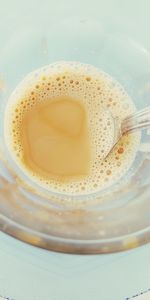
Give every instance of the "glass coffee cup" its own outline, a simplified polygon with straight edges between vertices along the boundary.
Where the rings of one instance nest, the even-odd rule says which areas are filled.
[[[111,26],[111,22],[106,26],[105,20],[99,21],[95,19],[73,18],[58,21],[60,26],[53,24],[53,32],[46,31],[42,33],[37,26],[17,31],[15,38],[7,44],[7,50],[3,54],[1,66],[2,71],[1,86],[1,104],[0,117],[1,137],[0,157],[1,163],[0,174],[0,224],[1,230],[21,240],[43,248],[64,252],[81,253],[106,253],[126,250],[140,245],[149,242],[150,238],[149,221],[149,198],[150,190],[149,186],[150,154],[150,134],[148,130],[142,133],[141,142],[134,163],[128,172],[114,185],[97,195],[90,194],[87,199],[83,197],[60,195],[40,190],[27,179],[20,175],[8,158],[3,131],[4,113],[9,96],[17,84],[30,71],[50,63],[60,60],[78,61],[90,64],[109,74],[119,82],[131,97],[137,108],[141,109],[149,105],[149,75],[150,57],[148,51],[126,33],[116,33]],[[12,65],[12,61],[17,67],[15,74]],[[38,44],[38,52],[35,51],[35,44]],[[10,63],[6,63],[9,57]]]

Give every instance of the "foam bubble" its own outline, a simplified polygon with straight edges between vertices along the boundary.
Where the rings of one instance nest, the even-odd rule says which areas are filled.
[[[110,147],[110,143],[112,143],[114,130],[110,113],[119,120],[124,118],[136,109],[131,99],[126,93],[119,83],[112,79],[109,75],[104,73],[90,65],[86,65],[76,62],[58,62],[31,73],[20,83],[9,99],[6,111],[5,122],[5,135],[7,145],[12,155],[26,174],[40,185],[50,190],[68,193],[79,193],[84,194],[99,190],[115,182],[122,177],[131,165],[135,156],[139,143],[139,134],[134,134],[123,137],[110,155],[105,159],[106,154]],[[23,150],[20,137],[20,128],[24,114],[37,104],[49,99],[53,99],[61,96],[69,96],[82,101],[86,109],[88,120],[90,136],[92,148],[92,153],[91,170],[89,175],[82,179],[63,183],[56,180],[40,177],[31,170],[28,169],[23,163]]]

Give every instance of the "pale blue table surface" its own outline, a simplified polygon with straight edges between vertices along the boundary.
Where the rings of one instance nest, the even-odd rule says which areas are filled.
[[[98,255],[90,256],[72,255],[50,252],[27,245],[1,233],[0,236],[0,295],[9,297],[15,300],[102,300],[123,300],[128,297],[149,289],[150,287],[150,245],[143,246],[131,251],[108,255]]]
[[[9,297],[15,300],[118,300],[122,300],[139,292],[150,288],[150,245],[146,245],[131,251],[116,254],[106,255],[85,256],[54,253],[35,248],[20,242],[0,232],[0,295]],[[149,52],[150,48],[150,0],[94,0],[90,1],[86,0],[66,1],[68,0],[56,1],[49,0],[42,1],[36,0],[28,1],[10,0],[0,1],[0,75],[6,74],[11,76],[14,71],[16,72],[13,86],[19,78],[20,73],[15,67],[15,62],[23,59],[25,62],[24,73],[29,72],[26,57],[19,57],[19,48],[16,53],[16,59],[13,66],[9,50],[12,49],[12,55],[14,55],[15,43],[15,32],[20,29],[22,25],[26,26],[32,35],[32,24],[41,24],[41,30],[44,31],[44,27],[50,30],[47,26],[47,22],[54,19],[59,21],[61,17],[65,18],[72,17],[94,18],[101,19],[107,18],[108,22],[114,17],[114,30],[130,32]],[[38,54],[35,60],[31,66],[33,68],[37,66],[37,60],[40,66],[47,61],[40,61]],[[22,49],[26,46],[22,39]],[[117,20],[121,20],[118,28]],[[23,40],[26,33],[22,32]],[[55,60],[54,56],[49,60]],[[37,35],[35,35],[35,44],[36,42]]]

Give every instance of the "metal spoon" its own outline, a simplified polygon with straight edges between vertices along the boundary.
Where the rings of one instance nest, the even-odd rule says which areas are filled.
[[[134,131],[141,130],[145,129],[150,127],[150,106],[149,106],[144,109],[136,112],[130,115],[120,122],[116,119],[114,117],[113,122],[114,120],[114,139],[109,151],[107,155],[111,152],[115,145],[117,144],[121,137],[127,133],[130,133]],[[113,116],[111,117],[113,118]]]

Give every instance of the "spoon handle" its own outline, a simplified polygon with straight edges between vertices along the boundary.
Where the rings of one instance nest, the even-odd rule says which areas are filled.
[[[144,109],[136,112],[131,115],[130,115],[122,121],[121,127],[121,131],[123,135],[124,134],[128,132],[131,132],[137,130],[144,129],[150,127],[150,106],[149,106]]]

